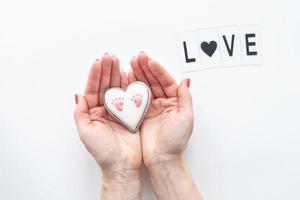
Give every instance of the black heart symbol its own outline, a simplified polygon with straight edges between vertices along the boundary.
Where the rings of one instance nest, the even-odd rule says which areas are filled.
[[[217,46],[217,43],[214,41],[210,41],[209,43],[205,42],[202,42],[201,45],[201,49],[210,57],[213,55],[216,50]]]

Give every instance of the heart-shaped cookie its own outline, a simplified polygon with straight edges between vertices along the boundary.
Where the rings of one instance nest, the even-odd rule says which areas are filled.
[[[128,85],[125,91],[123,89],[116,87],[111,88],[105,91],[104,98],[104,105],[108,112],[125,126],[133,133],[137,131],[148,109],[150,103],[151,97],[151,92],[148,86],[142,82],[137,81]]]

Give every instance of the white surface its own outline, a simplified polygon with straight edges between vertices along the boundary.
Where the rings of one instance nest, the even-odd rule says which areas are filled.
[[[200,1],[119,1],[33,1],[12,1],[0,1],[0,196],[0,200],[32,200],[99,199],[100,183],[100,172],[96,164],[80,142],[73,121],[74,93],[83,91],[89,68],[94,59],[107,51],[119,56],[123,67],[128,70],[130,58],[142,49],[162,63],[178,80],[186,76],[191,77],[191,91],[193,95],[195,115],[195,128],[185,155],[196,183],[206,200],[300,200],[300,163],[299,159],[300,147],[300,64],[299,60],[300,32],[299,2],[295,0],[263,0],[242,1],[238,0],[218,1],[214,0]],[[234,24],[240,25],[251,24],[261,24],[263,35],[264,65],[257,67],[225,68],[185,74],[179,74],[176,44],[176,32],[186,30]],[[152,199],[152,193],[147,178],[143,183],[143,199]]]

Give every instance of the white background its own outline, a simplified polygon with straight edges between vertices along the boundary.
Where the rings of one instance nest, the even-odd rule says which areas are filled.
[[[190,77],[195,111],[195,127],[185,156],[196,183],[206,200],[300,200],[300,78],[299,48],[300,44],[300,26],[299,4],[297,0],[255,0],[249,1],[235,0],[219,1],[213,0],[199,1],[160,1],[156,0],[148,1],[63,1],[59,0],[45,1],[32,0],[22,1],[0,1],[0,200],[32,200],[99,199],[101,180],[99,168],[80,142],[73,122],[74,94],[83,91],[89,68],[93,61],[107,51],[120,57],[123,68],[129,69],[129,59],[141,50],[148,52],[150,56],[158,60],[179,80],[184,77]],[[264,65],[259,66],[215,69],[183,74],[179,73],[176,43],[176,32],[193,29],[227,25],[246,25],[249,24],[261,24],[263,36]],[[153,199],[150,185],[143,169],[143,199]]]

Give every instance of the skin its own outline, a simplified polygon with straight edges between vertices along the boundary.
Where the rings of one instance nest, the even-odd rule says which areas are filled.
[[[128,84],[127,76],[124,71],[120,71],[119,62],[117,58],[106,53],[101,59],[94,62],[91,68],[85,90],[84,96],[78,95],[78,101],[74,115],[80,138],[83,143],[102,169],[102,199],[140,199],[140,170],[142,162],[142,156],[140,134],[132,134],[115,120],[109,114],[104,108],[102,98],[106,88],[115,87],[119,87],[126,88]]]
[[[192,100],[187,82],[187,80],[183,80],[178,86],[173,78],[159,63],[148,57],[145,53],[141,52],[137,57],[133,57],[131,61],[131,69],[127,77],[125,72],[120,72],[118,59],[107,54],[93,64],[89,76],[84,96],[79,95],[75,113],[75,119],[78,129],[80,137],[87,149],[93,156],[102,169],[103,174],[102,199],[140,199],[140,176],[139,174],[142,162],[146,167],[151,180],[154,192],[157,199],[202,199],[194,183],[187,167],[182,158],[182,153],[186,147],[188,141],[193,129],[193,117]],[[105,89],[114,86],[125,88],[130,83],[137,80],[146,83],[151,89],[153,96],[149,109],[142,124],[138,132],[134,134],[130,133],[111,117],[104,109],[102,100]]]
[[[150,87],[153,95],[149,110],[140,128],[142,147],[143,161],[147,169],[157,199],[202,199],[182,158],[182,153],[185,149],[193,129],[193,116],[192,99],[187,80],[183,80],[178,86],[173,78],[159,63],[152,59],[145,53],[141,52],[137,57],[132,57],[131,64],[132,69],[129,73],[128,78],[130,83],[136,80],[142,81]]]

